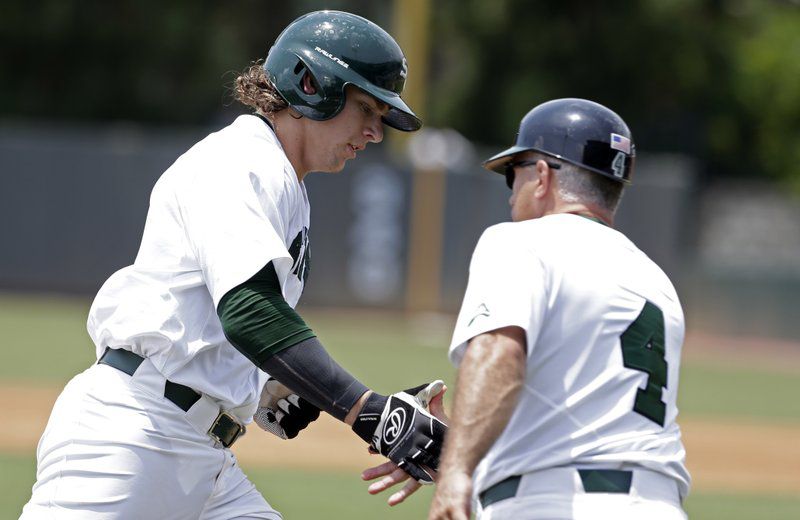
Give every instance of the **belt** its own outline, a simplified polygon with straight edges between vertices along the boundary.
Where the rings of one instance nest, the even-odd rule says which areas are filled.
[[[619,493],[626,494],[630,492],[633,472],[624,470],[590,469],[577,469],[584,493]],[[494,503],[516,496],[523,476],[516,475],[510,477],[491,486],[479,495],[480,504],[485,508]],[[547,478],[543,473],[540,478]]]
[[[213,421],[207,433],[214,439],[228,449],[244,432],[245,428],[230,414],[222,410]],[[97,363],[110,366],[132,376],[143,362],[145,358],[128,350],[107,348]],[[187,413],[203,395],[189,387],[165,379],[164,397]]]

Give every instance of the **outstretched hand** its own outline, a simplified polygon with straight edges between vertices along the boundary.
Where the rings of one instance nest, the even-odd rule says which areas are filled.
[[[402,502],[420,488],[422,484],[413,479],[391,460],[377,466],[371,467],[363,471],[361,476],[363,480],[368,481],[382,478],[368,487],[369,494],[377,494],[403,482],[408,481],[400,490],[389,496],[388,503],[391,507]],[[443,400],[447,387],[443,385],[430,385],[415,395],[421,406],[428,408],[431,414],[447,425],[449,419],[444,409]]]

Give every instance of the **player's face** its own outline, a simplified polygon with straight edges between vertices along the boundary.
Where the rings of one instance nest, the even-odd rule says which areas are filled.
[[[512,161],[513,174],[509,173],[507,177],[512,186],[512,194],[509,200],[512,221],[517,222],[541,217],[544,213],[544,202],[541,196],[542,185],[540,177],[537,171],[537,162],[533,156],[528,154],[518,154]]]
[[[382,116],[388,112],[388,106],[358,88],[348,85],[346,89],[346,101],[342,111],[330,120],[317,122],[315,126],[310,149],[314,155],[313,170],[324,172],[337,172],[342,170],[347,160],[355,158],[358,152],[364,149],[368,143],[380,143],[383,138],[383,129]]]

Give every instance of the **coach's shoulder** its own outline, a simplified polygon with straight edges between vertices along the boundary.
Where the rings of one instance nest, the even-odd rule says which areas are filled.
[[[544,230],[540,222],[541,218],[536,220],[529,220],[518,222],[505,222],[493,225],[485,229],[480,239],[495,240],[506,240],[519,241],[532,233],[540,233]]]
[[[521,244],[521,239],[517,223],[508,222],[493,225],[485,229],[481,235],[476,246],[476,251],[490,249],[496,251],[505,251],[516,248]]]
[[[504,222],[487,227],[480,236],[479,242],[499,240],[510,235],[510,226],[514,224],[509,222]]]

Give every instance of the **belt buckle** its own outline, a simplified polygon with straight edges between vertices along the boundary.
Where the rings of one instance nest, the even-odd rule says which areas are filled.
[[[208,431],[208,435],[221,444],[227,449],[240,437],[245,433],[246,429],[236,418],[223,410],[217,417],[212,424]]]

